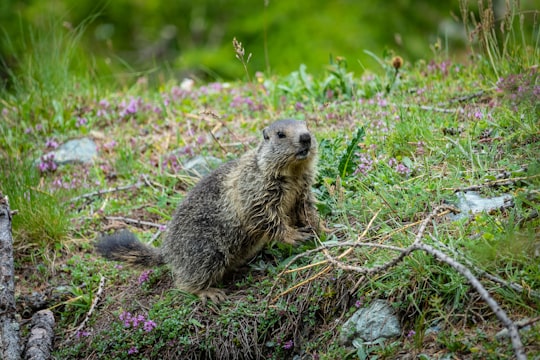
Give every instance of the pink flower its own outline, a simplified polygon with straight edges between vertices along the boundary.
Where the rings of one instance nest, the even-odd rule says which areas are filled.
[[[153,330],[153,329],[157,327],[156,323],[155,322],[151,320],[144,321],[143,328],[145,332],[149,332]]]
[[[87,337],[91,334],[87,331],[79,330],[78,332],[77,330],[76,336],[78,339],[82,337]]]
[[[124,326],[127,328],[130,327],[132,319],[132,316],[130,312],[125,312],[125,311],[119,315],[119,319],[124,322]]]
[[[107,143],[103,144],[103,148],[107,150],[112,150],[117,144],[118,143],[114,140],[111,141]]]
[[[76,127],[81,127],[87,124],[88,122],[89,121],[85,118],[81,117],[77,117]]]
[[[60,145],[53,139],[51,138],[47,140],[45,146],[48,148],[55,149]]]
[[[283,344],[283,348],[287,350],[291,349],[292,347],[293,349],[294,344],[293,340],[289,340]]]
[[[403,164],[401,164],[401,163],[397,165],[395,169],[396,171],[397,172],[401,174],[408,174],[412,171],[410,169]]]
[[[148,281],[150,274],[154,273],[152,269],[150,269],[148,270],[143,271],[139,277],[138,281],[139,285],[141,285],[145,282]]]

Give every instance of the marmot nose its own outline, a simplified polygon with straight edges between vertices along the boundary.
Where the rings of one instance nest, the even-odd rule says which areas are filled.
[[[305,133],[300,135],[299,140],[300,144],[304,145],[308,147],[311,145],[311,136],[309,133]]]

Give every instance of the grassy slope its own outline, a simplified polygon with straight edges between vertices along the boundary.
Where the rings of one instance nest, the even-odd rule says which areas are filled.
[[[540,288],[538,248],[539,175],[538,146],[540,140],[538,78],[537,70],[509,76],[496,84],[482,63],[460,64],[436,56],[432,61],[401,67],[397,81],[388,58],[383,61],[385,75],[366,74],[361,78],[347,72],[344,61],[334,65],[325,78],[313,78],[302,69],[286,77],[257,79],[254,83],[212,84],[184,88],[173,82],[151,89],[142,78],[131,89],[101,91],[84,81],[79,92],[58,93],[50,99],[36,92],[3,96],[0,163],[4,177],[0,190],[11,197],[12,207],[21,211],[15,218],[19,302],[22,314],[31,312],[29,295],[35,290],[44,294],[46,307],[53,307],[58,318],[56,348],[58,358],[117,358],[138,357],[165,358],[219,356],[223,358],[261,357],[282,358],[304,353],[309,358],[341,358],[361,351],[336,344],[340,323],[358,307],[380,297],[390,301],[402,319],[403,337],[361,348],[362,352],[389,358],[422,353],[435,359],[446,353],[461,358],[510,358],[513,352],[508,342],[494,340],[494,334],[502,328],[485,303],[454,270],[423,253],[414,253],[392,269],[369,277],[322,264],[280,275],[292,256],[317,246],[314,242],[295,249],[275,244],[224,284],[232,299],[220,306],[201,306],[193,296],[175,291],[165,268],[142,274],[99,259],[93,253],[91,243],[98,233],[127,226],[121,221],[106,220],[104,216],[124,216],[165,225],[175,206],[195,180],[183,174],[181,164],[195,154],[209,154],[223,159],[234,158],[257,143],[261,128],[272,119],[286,117],[305,118],[320,142],[320,175],[315,189],[321,213],[334,233],[320,240],[330,242],[354,240],[363,233],[363,241],[398,246],[411,245],[420,222],[435,205],[457,202],[456,190],[478,184],[483,197],[512,194],[515,206],[454,221],[441,217],[429,224],[426,241],[465,262],[533,291]],[[92,166],[71,165],[40,173],[32,161],[58,143],[80,136],[92,136],[100,145],[100,157]],[[519,293],[484,279],[483,284],[513,319],[537,316],[539,300],[526,291]],[[370,267],[390,259],[390,252],[361,248],[350,252],[340,260],[347,264]],[[91,305],[102,275],[107,279],[101,302],[83,332],[73,333]],[[144,185],[72,202],[74,196],[121,185],[135,184],[142,180]],[[522,336],[528,353],[538,356],[539,325]],[[319,251],[299,258],[290,268],[299,268],[326,259]],[[150,240],[157,228],[130,226],[143,239]],[[127,313],[144,318],[148,331],[128,320]],[[486,185],[502,176],[519,180]],[[334,249],[336,257],[346,249]],[[178,158],[169,155],[177,149]],[[350,158],[348,167],[341,161]]]

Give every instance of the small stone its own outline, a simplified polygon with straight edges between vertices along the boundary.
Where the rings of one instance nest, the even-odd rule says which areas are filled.
[[[393,310],[387,302],[383,300],[374,300],[369,306],[359,309],[343,324],[339,338],[340,345],[350,345],[355,340],[363,343],[367,342],[370,343],[382,338],[386,339],[400,336],[402,332],[399,321]]]
[[[456,193],[458,200],[457,206],[461,211],[461,213],[451,216],[452,221],[467,217],[471,214],[478,213],[483,211],[488,212],[502,208],[511,206],[513,202],[513,197],[509,194],[504,194],[498,197],[486,198],[481,197],[477,192],[471,191],[466,192],[460,192]]]
[[[97,155],[97,145],[91,138],[82,138],[80,139],[76,139],[70,140],[63,144],[57,149],[50,153],[54,154],[54,160],[57,164],[78,163],[91,163]]]
[[[193,158],[188,161],[183,165],[183,169],[188,175],[198,177],[204,177],[217,167],[222,164],[222,160],[211,156],[202,156],[200,155]]]

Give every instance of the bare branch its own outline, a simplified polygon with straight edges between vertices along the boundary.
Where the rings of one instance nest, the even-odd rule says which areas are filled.
[[[105,282],[105,277],[101,276],[99,284],[98,290],[95,295],[90,308],[85,318],[81,323],[75,330],[71,335],[72,338],[74,336],[81,331],[89,320],[95,308],[101,297],[103,290]]]
[[[509,332],[512,345],[517,359],[527,360],[518,329],[515,323],[508,317],[506,313],[498,304],[480,282],[472,273],[469,269],[449,256],[427,244],[420,243],[414,247],[417,249],[422,250],[455,269],[458,272],[468,280],[468,281],[492,310],[498,319]]]
[[[78,196],[74,197],[75,198],[70,199],[70,202],[74,202],[79,200],[81,199],[88,198],[96,196],[100,196],[104,194],[121,191],[128,190],[139,187],[147,183],[139,181],[138,183],[123,186],[119,186],[112,188],[101,190],[96,191]]]
[[[163,225],[156,223],[155,223],[144,221],[137,219],[123,217],[115,216],[105,216],[104,218],[111,221],[121,221],[127,223],[129,223],[141,226],[149,226],[154,227],[161,228]]]
[[[450,190],[456,192],[460,192],[473,191],[480,190],[484,188],[489,187],[506,186],[514,184],[519,181],[522,181],[531,179],[536,178],[540,176],[540,174],[535,174],[535,175],[519,177],[511,178],[504,178],[486,182],[482,184],[459,188],[443,188],[439,190]]]
[[[19,343],[20,339],[19,334],[19,325],[15,317],[16,312],[14,290],[14,278],[13,243],[12,234],[11,213],[8,198],[0,194],[0,358],[7,360],[19,360],[21,355],[21,349]]]
[[[53,346],[54,332],[54,327],[55,321],[54,316],[51,310],[46,309],[37,312],[32,316],[31,329],[29,338],[26,347],[24,357],[25,360],[45,360],[50,359]]]

